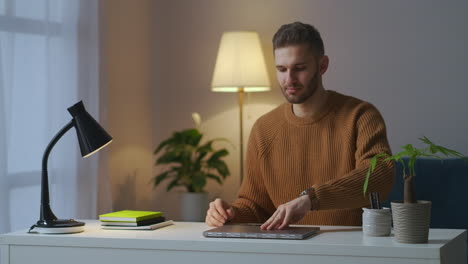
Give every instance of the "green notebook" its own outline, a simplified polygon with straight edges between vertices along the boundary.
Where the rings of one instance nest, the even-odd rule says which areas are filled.
[[[140,221],[154,218],[163,216],[161,212],[145,211],[144,211],[122,210],[124,211],[119,211],[105,214],[99,215],[99,220],[102,221],[128,222],[136,222]]]

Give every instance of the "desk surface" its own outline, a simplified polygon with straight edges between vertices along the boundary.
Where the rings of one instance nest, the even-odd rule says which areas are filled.
[[[174,225],[151,231],[141,230],[102,230],[98,220],[86,220],[85,232],[76,234],[49,235],[45,234],[27,234],[26,230],[0,235],[0,245],[56,246],[71,247],[99,247],[129,249],[148,249],[202,251],[217,252],[293,254],[320,255],[375,257],[390,257],[413,258],[440,259],[449,243],[455,240],[464,242],[466,248],[467,230],[445,229],[430,229],[429,242],[425,244],[403,244],[395,242],[393,237],[370,237],[364,236],[360,227],[320,226],[321,231],[316,235],[304,240],[245,239],[233,238],[204,238],[202,232],[211,228],[203,223],[178,222]]]

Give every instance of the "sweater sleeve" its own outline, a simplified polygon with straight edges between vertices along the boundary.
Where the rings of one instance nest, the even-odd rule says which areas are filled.
[[[231,204],[235,212],[235,217],[231,222],[246,223],[248,222],[253,223],[262,223],[267,220],[270,215],[276,210],[265,187],[261,173],[260,163],[259,161],[261,152],[259,149],[259,135],[257,125],[253,126],[249,139],[248,148],[246,156],[246,165],[245,176],[238,194],[238,198]]]
[[[370,104],[366,104],[363,108],[358,110],[356,118],[349,122],[355,122],[354,131],[356,135],[355,169],[349,172],[341,177],[325,183],[318,186],[314,186],[319,205],[319,210],[354,208],[359,208],[369,205],[369,200],[363,195],[363,186],[366,174],[368,170],[371,158],[378,153],[386,153],[391,155],[391,151],[387,140],[385,124],[383,118],[375,107]],[[386,199],[392,187],[394,178],[394,166],[392,162],[379,162],[369,181],[368,192],[379,192],[382,201]]]

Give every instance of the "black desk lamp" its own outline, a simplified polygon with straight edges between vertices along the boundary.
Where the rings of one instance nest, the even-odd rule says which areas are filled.
[[[85,158],[95,153],[112,142],[112,138],[97,122],[85,109],[82,100],[69,108],[68,109],[73,119],[61,129],[50,142],[45,151],[43,156],[42,165],[41,196],[40,219],[29,231],[33,230],[40,233],[75,233],[83,231],[85,223],[76,221],[72,219],[57,219],[50,207],[49,200],[48,175],[47,164],[49,155],[53,147],[64,134],[73,127],[75,127],[79,143],[82,156]]]

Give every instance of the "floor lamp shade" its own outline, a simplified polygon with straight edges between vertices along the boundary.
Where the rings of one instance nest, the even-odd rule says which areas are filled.
[[[66,132],[75,126],[81,151],[83,157],[87,157],[98,151],[109,144],[112,140],[112,138],[85,109],[81,101],[67,109],[72,116],[72,120],[63,127],[52,139],[46,148],[43,156],[42,163],[41,193],[40,218],[30,229],[40,233],[72,233],[83,232],[85,223],[69,219],[58,219],[53,212],[50,206],[48,176],[48,157],[55,145]]]
[[[260,40],[257,32],[241,31],[235,31],[233,32],[225,32],[222,36],[218,52],[211,86],[213,91],[218,92],[238,92],[241,88],[245,92],[257,92],[270,90],[270,84],[266,68],[266,65],[261,46]]]
[[[261,92],[270,90],[270,83],[258,33],[249,31],[235,31],[231,32],[226,32],[222,34],[211,85],[211,90],[215,92],[237,92],[239,97],[240,137],[240,180],[242,183],[243,177],[243,96],[245,92]]]

